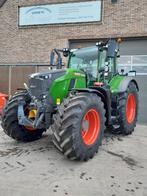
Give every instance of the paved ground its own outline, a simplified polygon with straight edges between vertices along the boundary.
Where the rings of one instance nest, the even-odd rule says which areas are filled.
[[[135,133],[131,136],[126,137],[114,136],[106,134],[104,139],[103,144],[95,158],[86,163],[74,162],[65,159],[53,146],[47,134],[40,140],[29,144],[19,143],[8,137],[0,130],[0,196],[53,196],[62,196],[66,195],[71,196],[147,196],[147,127],[143,126],[138,126]]]
[[[139,87],[139,111],[138,122],[141,124],[147,125],[147,106],[146,102],[147,98],[147,76],[138,76],[136,77]]]

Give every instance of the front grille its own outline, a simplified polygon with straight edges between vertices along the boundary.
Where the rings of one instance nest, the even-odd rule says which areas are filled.
[[[48,86],[46,83],[47,82],[39,78],[31,78],[29,81],[29,87],[31,94],[37,98],[38,97],[42,94],[47,92],[50,86],[48,82]]]
[[[51,86],[54,80],[64,75],[65,73],[65,71],[63,70],[57,70],[55,71],[51,71],[47,73],[43,73],[35,74],[31,75],[29,81],[29,87],[31,94],[37,98],[41,95],[44,94],[46,94],[49,90],[49,89]]]

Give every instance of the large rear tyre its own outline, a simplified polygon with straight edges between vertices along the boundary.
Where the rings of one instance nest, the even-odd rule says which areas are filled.
[[[63,103],[59,107],[57,112],[54,116],[54,122],[52,126],[51,125],[53,143],[57,148],[59,150],[68,158],[72,160],[77,160],[86,161],[94,156],[98,151],[99,146],[101,145],[104,132],[105,128],[105,112],[104,105],[100,98],[96,94],[84,93],[76,93],[63,101]]]
[[[118,108],[118,123],[119,127],[115,130],[118,131],[121,133],[125,135],[128,135],[133,133],[134,129],[136,126],[136,124],[138,116],[138,90],[136,86],[133,82],[131,82],[128,87],[126,92],[121,95],[120,94],[117,110]]]
[[[20,98],[25,100],[27,104],[26,103],[26,108],[28,103],[29,104],[31,100],[30,97],[26,91],[24,91],[22,92],[16,93],[7,103],[3,111],[2,118],[2,126],[4,130],[5,133],[10,137],[16,140],[26,142],[30,142],[38,139],[42,137],[42,133],[46,130],[44,129],[38,129],[40,130],[29,128],[31,127],[25,127],[21,125],[19,125],[18,120],[17,111],[18,113],[18,101]]]

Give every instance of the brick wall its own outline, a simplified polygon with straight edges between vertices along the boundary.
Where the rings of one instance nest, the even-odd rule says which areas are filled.
[[[112,37],[140,37],[147,36],[147,0],[118,0],[118,3],[114,4],[111,4],[111,0],[103,0],[103,16],[102,23],[85,24],[67,25],[49,25],[40,27],[18,28],[18,6],[50,3],[65,2],[69,2],[69,0],[7,0],[6,2],[0,10],[0,64],[33,63],[48,63],[49,59],[49,52],[52,48],[57,47],[68,47],[68,39],[92,39]],[[75,0],[70,0],[70,2],[75,2]]]

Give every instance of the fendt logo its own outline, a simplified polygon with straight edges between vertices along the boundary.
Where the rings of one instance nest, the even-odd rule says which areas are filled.
[[[3,5],[3,4],[8,0],[0,0],[0,9]]]

